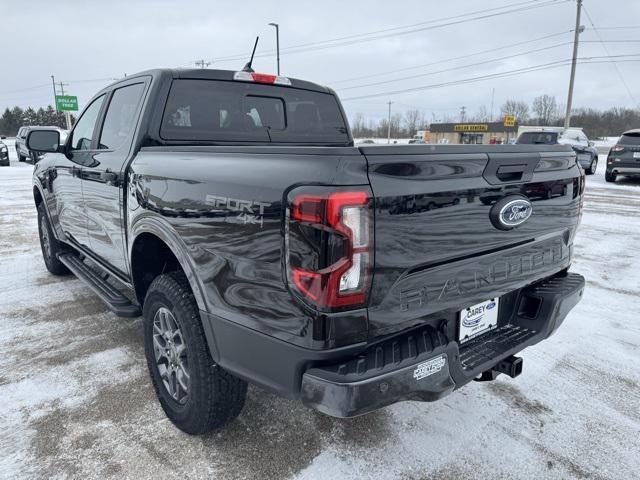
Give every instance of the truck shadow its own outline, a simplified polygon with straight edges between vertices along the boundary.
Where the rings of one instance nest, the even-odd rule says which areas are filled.
[[[293,475],[304,469],[326,448],[330,446],[337,451],[349,452],[356,448],[372,448],[385,443],[393,436],[390,415],[386,410],[380,410],[364,416],[348,419],[336,419],[306,408],[300,402],[284,399],[255,387],[250,387],[244,410],[238,419],[222,431],[201,438],[203,446],[226,459],[223,471],[231,477],[238,475],[245,478],[280,478]]]

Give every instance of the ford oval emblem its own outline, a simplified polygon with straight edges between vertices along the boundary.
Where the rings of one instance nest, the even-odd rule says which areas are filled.
[[[490,218],[493,225],[497,228],[503,230],[510,230],[522,224],[528,220],[532,213],[532,204],[526,197],[513,195],[502,199],[493,206],[490,213]]]

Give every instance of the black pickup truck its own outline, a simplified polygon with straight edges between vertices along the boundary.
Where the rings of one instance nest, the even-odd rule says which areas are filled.
[[[34,169],[33,188],[45,265],[52,274],[75,273],[121,317],[143,315],[145,349],[153,385],[168,417],[185,432],[201,433],[225,424],[242,411],[248,381],[336,417],[356,416],[401,400],[434,401],[473,380],[493,380],[498,374],[519,375],[523,361],[514,354],[551,336],[583,294],[584,278],[569,271],[574,238],[581,216],[585,179],[569,146],[520,145],[462,146],[355,146],[342,107],[333,90],[304,81],[260,73],[201,70],[153,70],[130,76],[102,90],[87,105],[64,145],[55,131],[31,130],[28,148],[45,153]]]

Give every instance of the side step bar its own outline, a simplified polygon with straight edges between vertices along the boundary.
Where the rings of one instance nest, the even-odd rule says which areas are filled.
[[[132,303],[129,299],[94,271],[75,254],[66,252],[58,255],[59,260],[77,277],[88,285],[109,307],[117,316],[124,317],[136,317],[141,315],[140,308]]]

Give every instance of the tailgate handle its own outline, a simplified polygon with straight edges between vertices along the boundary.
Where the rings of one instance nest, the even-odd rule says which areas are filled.
[[[496,176],[500,181],[505,182],[509,182],[520,181],[526,168],[526,164],[521,164],[519,165],[508,165],[499,167],[496,172]]]
[[[507,183],[530,182],[534,174],[534,171],[540,160],[540,154],[534,152],[492,153],[488,153],[488,161],[482,175],[489,184],[496,185]]]

